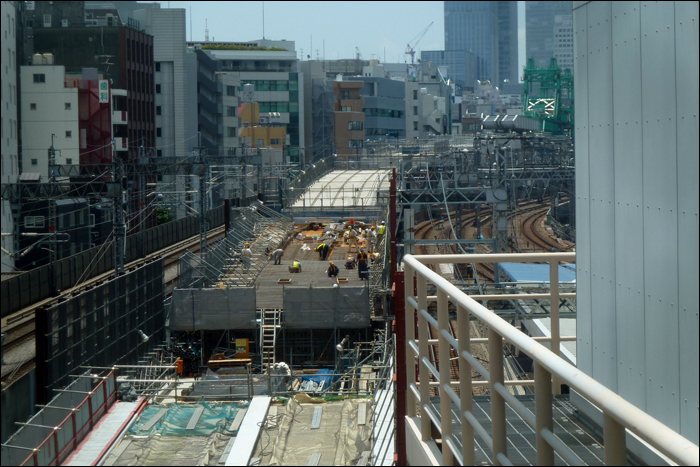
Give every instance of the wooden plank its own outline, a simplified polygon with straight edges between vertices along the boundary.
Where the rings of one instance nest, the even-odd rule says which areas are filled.
[[[358,425],[365,425],[366,423],[367,407],[367,403],[365,402],[361,402],[363,403],[358,404],[358,411],[357,415]]]
[[[316,466],[319,464],[321,456],[321,453],[314,453],[311,457],[309,461],[308,466]]]
[[[245,409],[240,409],[236,415],[230,427],[229,426],[229,431],[234,431],[238,430],[244,418],[245,414],[247,410]]]
[[[158,413],[147,422],[139,431],[147,431],[151,429],[167,412],[167,409],[161,409]]]
[[[201,406],[196,408],[188,423],[187,427],[186,425],[186,430],[193,430],[196,426],[204,410],[204,408],[205,407]]]
[[[321,419],[322,417],[323,408],[322,406],[318,406],[314,408],[314,412],[312,418],[311,427],[309,428],[313,429],[317,429],[320,428]]]
[[[370,453],[369,451],[363,451],[356,465],[359,466],[365,466],[368,464]]]

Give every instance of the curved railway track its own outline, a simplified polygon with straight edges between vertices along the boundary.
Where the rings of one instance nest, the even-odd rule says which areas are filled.
[[[548,203],[544,200],[545,204],[534,201],[528,200],[519,203],[517,211],[509,215],[509,222],[513,222],[519,225],[519,233],[529,249],[531,245],[537,250],[551,251],[555,248],[560,251],[565,251],[572,248],[572,244],[541,233],[542,228],[537,227],[541,224],[549,209]],[[444,229],[441,221],[430,218],[415,225],[414,230],[415,239],[423,239],[454,238],[451,229]],[[462,238],[469,238],[474,236],[468,229],[475,227],[476,213],[470,209],[462,218],[460,224],[454,227],[456,233]],[[417,255],[425,254],[458,253],[454,245],[415,245],[415,251]],[[494,269],[492,264],[477,264],[477,273],[487,281],[494,282]],[[454,349],[450,348],[450,376],[453,381],[459,379],[459,368],[457,355]],[[481,232],[491,232],[492,214],[488,210],[482,209],[480,217]],[[485,344],[474,344],[471,352],[486,363],[488,359],[488,352]],[[471,336],[477,338],[482,337],[483,333],[478,324],[470,322]],[[430,345],[430,357],[435,366],[439,369],[439,353]],[[521,251],[522,247],[516,238],[510,240],[509,245],[513,251]],[[435,339],[439,333],[430,323],[427,330],[429,339]],[[450,318],[450,332],[453,337],[457,337],[456,326],[456,320]],[[488,394],[488,389],[484,387],[475,387],[474,394],[480,395]],[[474,371],[471,378],[478,379],[483,379]],[[431,395],[437,395],[437,387],[431,389]],[[431,304],[428,311],[434,311],[435,304]],[[437,381],[431,373],[429,381]],[[453,220],[456,214],[450,211],[450,216]],[[431,269],[436,270],[434,265],[429,265]],[[454,387],[455,392],[460,388]],[[442,249],[451,251],[438,251]]]
[[[63,292],[58,296],[35,304],[25,309],[4,318],[2,332],[7,335],[3,344],[3,356],[7,356],[24,345],[28,345],[34,349],[35,311],[38,307],[49,307],[56,303],[73,297],[88,289],[101,284],[113,278],[113,273],[109,272],[93,278]],[[126,270],[132,270],[154,259],[163,257],[164,271],[177,266],[178,257],[187,249],[194,252],[199,251],[199,236],[194,236],[170,246],[124,266]],[[19,366],[7,372],[3,372],[2,382],[9,384],[31,370],[34,366],[34,357],[21,362]],[[224,226],[209,230],[208,243],[224,236]],[[170,295],[174,280],[166,282],[166,295]],[[20,362],[6,361],[7,365],[16,365]]]

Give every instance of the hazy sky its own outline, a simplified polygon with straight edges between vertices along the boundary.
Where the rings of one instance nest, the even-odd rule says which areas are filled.
[[[263,38],[263,2],[265,21],[265,38],[276,40],[282,39],[293,40],[299,57],[309,55],[323,59],[325,42],[325,59],[354,58],[357,46],[365,59],[374,58],[391,63],[409,61],[411,56],[405,55],[407,43],[412,40],[432,22],[433,24],[415,49],[417,59],[419,50],[442,50],[444,46],[443,2],[314,2],[240,1],[236,2],[212,1],[161,1],[162,8],[187,8],[187,39],[204,40],[207,26],[210,41],[248,41]],[[524,1],[519,1],[519,22],[520,70],[524,64]],[[192,30],[190,32],[190,6]]]

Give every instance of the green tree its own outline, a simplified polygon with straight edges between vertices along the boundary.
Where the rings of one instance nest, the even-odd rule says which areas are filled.
[[[174,220],[172,216],[168,211],[168,209],[164,207],[161,207],[156,209],[157,217],[157,225],[160,225],[165,224],[173,220]]]

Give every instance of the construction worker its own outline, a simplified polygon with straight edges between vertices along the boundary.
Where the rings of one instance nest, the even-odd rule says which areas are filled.
[[[385,233],[386,228],[385,221],[382,221],[381,224],[378,229],[377,236],[383,236]]]
[[[360,280],[368,279],[368,267],[367,263],[368,259],[368,256],[364,249],[361,249],[356,258],[358,266],[358,276]]]
[[[314,250],[319,252],[319,259],[322,260],[326,260],[329,250],[329,246],[325,243],[320,243]]]
[[[345,264],[345,268],[348,269],[354,269],[356,264],[354,259],[352,256],[348,256]]]
[[[290,267],[290,272],[293,273],[301,273],[302,269],[301,268],[301,264],[296,258],[295,260],[294,258],[293,263]]]
[[[371,255],[374,251],[375,244],[377,239],[377,236],[374,225],[370,227],[370,228],[366,230],[366,236],[370,251]]]
[[[329,268],[328,266],[327,273],[328,277],[337,277],[339,273],[339,269],[336,265],[335,267],[333,260],[329,262]]]
[[[270,254],[271,259],[274,259],[274,265],[280,265],[281,263],[281,259],[284,252],[284,250],[280,248],[278,249],[277,249],[273,252]]]
[[[247,272],[249,270],[251,263],[253,254],[251,249],[250,248],[250,243],[245,242],[245,247],[241,250],[241,255],[243,263],[244,268],[244,272]]]

